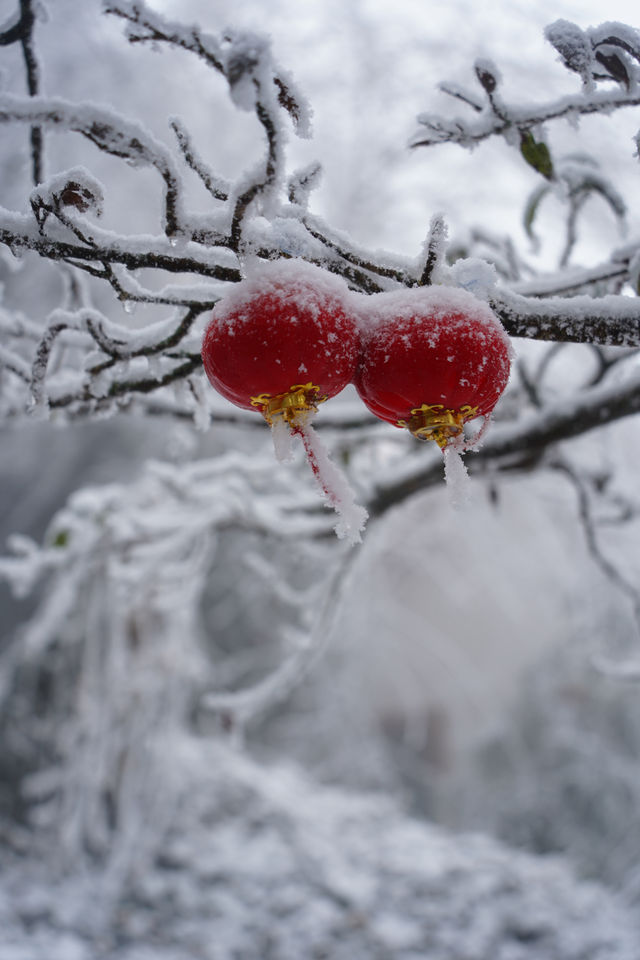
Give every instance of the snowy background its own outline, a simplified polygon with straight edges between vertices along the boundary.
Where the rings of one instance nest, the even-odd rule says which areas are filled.
[[[156,576],[166,601],[140,629],[158,637],[155,653],[128,679],[116,657],[95,652],[115,632],[113,611],[86,598],[107,589],[108,568],[91,570],[82,600],[65,608],[56,628],[97,659],[81,698],[89,733],[55,728],[43,709],[38,777],[20,740],[23,702],[8,698],[0,763],[0,883],[0,959],[5,960],[209,960],[317,957],[500,960],[638,959],[640,716],[636,686],[594,671],[594,656],[623,664],[637,658],[640,638],[629,602],[589,555],[572,483],[557,470],[528,475],[474,478],[471,505],[454,513],[440,488],[412,497],[375,524],[343,574],[327,544],[310,555],[220,527],[215,540],[159,562]],[[474,227],[513,238],[522,256],[538,270],[552,270],[562,245],[554,228],[561,203],[550,197],[541,209],[538,231],[545,242],[534,252],[522,227],[522,210],[539,178],[504,144],[491,141],[469,153],[455,146],[408,150],[418,112],[451,109],[436,85],[445,79],[472,86],[475,58],[494,59],[514,100],[542,100],[576,88],[544,39],[543,26],[563,16],[586,27],[603,19],[637,22],[632,3],[500,3],[484,14],[476,3],[334,2],[155,0],[153,9],[215,33],[228,25],[270,33],[277,60],[291,72],[314,108],[313,139],[290,143],[292,167],[320,159],[324,172],[311,209],[367,247],[417,257],[435,211],[444,214],[453,243],[465,244]],[[129,519],[159,496],[149,535],[208,524],[213,507],[199,496],[197,463],[204,457],[238,452],[270,465],[269,439],[253,430],[213,429],[204,437],[187,424],[122,419],[58,429],[35,422],[3,427],[0,463],[0,532],[41,538],[69,495],[87,485],[98,485],[81,507],[87,544],[113,504]],[[166,117],[180,115],[220,174],[233,177],[263,150],[255,118],[232,107],[224,81],[187,56],[128,46],[116,19],[102,17],[94,0],[51,0],[37,35],[47,94],[108,104],[171,143]],[[288,696],[229,732],[219,714],[193,716],[184,689],[214,662],[218,691],[250,685],[277,665],[305,609],[282,594],[282,580],[309,601],[320,578],[338,571],[321,659]],[[592,198],[573,263],[591,265],[640,231],[635,144],[639,116],[632,110],[553,129],[550,142],[559,154],[588,151],[601,161],[630,208],[625,238],[605,202]],[[154,179],[66,135],[46,139],[49,171],[82,163],[109,187],[105,228],[157,232]],[[62,573],[45,599],[17,599],[0,586],[1,684],[21,684],[36,704],[77,674],[73,659],[44,678],[13,667],[14,638],[37,645],[55,606]],[[594,472],[614,471],[616,490],[633,495],[640,461],[639,426],[632,419],[574,442],[573,461]],[[107,769],[92,769],[90,747],[100,740],[98,702],[133,740],[122,744],[124,797],[113,836],[95,788]],[[2,264],[5,304],[43,315],[59,292],[53,270],[33,266],[36,283]],[[26,138],[19,128],[6,128],[2,145],[2,205],[26,210],[29,185]],[[613,529],[605,547],[632,579],[638,570],[636,526]],[[558,403],[590,358],[579,346],[550,368]],[[393,472],[405,455],[390,427],[367,468]],[[46,802],[54,790],[56,761],[78,751],[61,808]],[[22,93],[24,80],[17,49],[2,49],[4,89]],[[34,856],[28,797],[40,826],[55,833]],[[193,719],[197,741],[162,723],[166,716]],[[99,307],[123,323],[123,309],[98,289]],[[192,589],[198,628],[177,609]],[[188,476],[196,495],[162,499]],[[520,357],[537,357],[541,345],[516,344]],[[348,390],[340,400],[345,415],[359,408]],[[0,0],[0,22],[13,13],[14,0]],[[129,595],[111,599],[128,611]]]

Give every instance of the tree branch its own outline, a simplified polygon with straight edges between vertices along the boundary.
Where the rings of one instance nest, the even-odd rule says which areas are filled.
[[[13,250],[29,249],[52,261],[65,261],[81,267],[87,263],[119,263],[133,271],[145,268],[161,270],[171,273],[193,274],[227,282],[238,282],[241,278],[240,270],[223,263],[217,263],[215,257],[223,257],[228,261],[235,258],[224,248],[216,251],[180,253],[163,237],[119,237],[114,240],[113,235],[101,232],[93,227],[92,244],[88,246],[40,234],[31,218],[0,209],[0,241]]]
[[[591,342],[603,345],[635,347],[640,346],[640,299],[616,295],[594,298],[586,296],[569,298],[552,297],[545,300],[528,298],[501,289],[490,300],[492,308],[500,318],[507,332],[512,336],[540,340],[581,343]]]
[[[172,156],[161,142],[156,140],[141,126],[105,108],[99,108],[92,104],[71,104],[67,101],[55,98],[34,97],[29,101],[5,93],[0,98],[0,123],[24,122],[41,126],[61,127],[83,135],[103,151],[136,164],[155,167],[165,183],[165,229],[168,235],[179,233],[182,221],[179,198],[179,179]]]
[[[20,38],[26,70],[28,94],[32,97],[38,96],[40,90],[40,69],[36,54],[33,33],[35,18],[33,6],[35,0],[20,0],[21,16],[20,21],[22,28],[20,34]],[[43,141],[42,128],[37,125],[32,125],[30,132],[32,167],[32,176],[34,184],[40,183],[44,178],[43,149],[44,145]]]
[[[183,124],[177,117],[169,119],[170,125],[175,134],[178,145],[188,166],[196,173],[209,193],[217,200],[227,201],[230,190],[230,184],[214,174],[195,152],[189,135]]]
[[[504,135],[511,129],[525,131],[553,120],[597,113],[610,113],[620,108],[640,105],[640,95],[635,91],[630,92],[610,91],[565,96],[549,104],[540,104],[533,106],[503,106],[504,114],[499,116],[494,112],[485,111],[479,119],[467,121],[428,113],[421,114],[417,119],[427,132],[415,134],[408,145],[412,148],[426,147],[446,142],[468,147],[473,146],[493,136]]]
[[[495,424],[478,452],[466,459],[469,472],[481,472],[486,465],[496,466],[500,469],[527,468],[538,463],[546,448],[617,420],[640,412],[640,373],[636,372],[621,383],[603,384],[583,391],[577,396],[563,399],[510,423]],[[389,480],[376,484],[366,506],[371,516],[377,516],[442,479],[443,469],[441,456],[434,452]]]

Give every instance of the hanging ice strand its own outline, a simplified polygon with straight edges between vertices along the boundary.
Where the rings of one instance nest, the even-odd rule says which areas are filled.
[[[319,404],[338,393],[352,380],[358,357],[359,337],[355,317],[349,309],[349,290],[342,279],[301,260],[292,259],[259,264],[217,304],[203,340],[202,354],[205,371],[214,388],[237,406],[261,412],[272,429],[276,457],[284,461],[291,459],[291,440],[299,437],[325,500],[338,514],[337,535],[354,543],[360,542],[367,514],[356,502],[345,476],[330,459],[311,423]]]
[[[434,440],[443,451],[446,477],[451,500],[459,502],[465,499],[466,469],[460,457],[462,452],[478,445],[487,427],[491,413],[508,382],[512,352],[510,341],[498,319],[486,304],[462,289],[442,286],[430,286],[373,295],[369,298],[368,321],[363,332],[362,352],[355,383],[363,402],[377,417],[409,431],[419,440]],[[481,417],[484,425],[472,437],[465,436],[464,424]]]

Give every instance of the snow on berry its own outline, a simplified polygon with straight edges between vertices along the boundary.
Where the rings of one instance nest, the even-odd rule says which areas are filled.
[[[359,334],[349,291],[342,279],[299,259],[254,264],[246,279],[239,283],[216,306],[203,340],[202,354],[205,371],[213,387],[235,405],[260,412],[272,427],[276,454],[283,459],[290,457],[284,424],[291,436],[300,436],[310,464],[327,502],[340,516],[335,532],[354,543],[359,541],[367,512],[356,504],[346,481],[322,449],[310,423],[319,404],[340,392],[353,378],[358,358]]]
[[[450,447],[446,460],[448,477],[462,477],[461,464],[456,467],[454,461],[464,449],[477,445],[479,435],[466,439],[463,424],[481,417],[487,422],[509,379],[512,351],[510,342],[500,323],[488,306],[466,291],[457,288],[434,286],[377,294],[368,298],[361,357],[355,380],[357,390],[365,405],[379,418],[410,431],[419,440],[434,440],[443,451]]]
[[[456,288],[430,287],[378,294],[368,298],[363,334],[363,347],[355,382],[363,402],[376,416],[399,427],[405,427],[420,439],[434,439],[442,448],[461,435],[465,421],[489,416],[506,386],[510,373],[511,344],[498,319],[486,305],[467,292]]]

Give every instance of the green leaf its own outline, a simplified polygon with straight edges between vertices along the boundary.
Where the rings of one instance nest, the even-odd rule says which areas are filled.
[[[536,141],[531,131],[528,130],[521,133],[521,142],[520,146],[522,155],[528,164],[550,181],[553,176],[553,166],[549,149],[545,143]]]
[[[69,531],[63,529],[58,532],[53,540],[52,545],[55,548],[63,549],[67,546],[69,539]]]
[[[536,188],[530,196],[525,207],[523,218],[523,223],[527,235],[534,243],[538,243],[533,227],[535,218],[537,214],[542,199],[547,195],[551,188],[548,184],[542,184]]]

